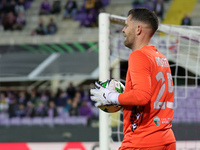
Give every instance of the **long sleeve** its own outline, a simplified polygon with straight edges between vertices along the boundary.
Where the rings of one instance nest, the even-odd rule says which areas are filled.
[[[135,51],[131,53],[129,57],[128,68],[127,76],[126,81],[125,89],[125,93],[120,94],[119,97],[119,103],[122,105],[128,105],[135,106],[139,105],[141,106],[145,105],[150,101],[151,97],[151,67],[150,62],[145,54],[144,54],[140,51]]]

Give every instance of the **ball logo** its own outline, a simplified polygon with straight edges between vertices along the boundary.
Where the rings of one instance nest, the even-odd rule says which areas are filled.
[[[121,85],[116,85],[119,86],[115,88],[118,93],[123,93],[124,90]],[[118,87],[119,87],[119,88],[118,89]]]
[[[160,118],[156,116],[155,116],[153,120],[153,121],[157,127],[158,126],[160,125]]]

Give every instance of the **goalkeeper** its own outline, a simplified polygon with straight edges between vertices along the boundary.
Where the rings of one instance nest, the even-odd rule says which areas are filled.
[[[120,147],[119,150],[176,150],[176,140],[172,128],[171,130],[174,113],[173,107],[174,103],[174,95],[173,84],[170,67],[166,57],[157,50],[154,46],[150,46],[149,43],[151,39],[158,27],[158,19],[155,13],[148,9],[144,8],[140,8],[136,9],[133,9],[129,11],[125,26],[122,31],[125,38],[124,45],[133,50],[129,57],[128,64],[128,69],[126,77],[125,92],[121,94],[111,91],[107,88],[99,87],[101,88],[91,89],[91,99],[96,101],[97,106],[109,104],[118,104],[123,105],[123,124],[124,122],[123,130],[124,138]]]

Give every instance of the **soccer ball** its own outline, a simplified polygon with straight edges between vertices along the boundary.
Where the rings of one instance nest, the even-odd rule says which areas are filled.
[[[114,79],[110,79],[112,80],[108,80],[104,82],[102,82],[100,83],[102,87],[103,86],[105,88],[109,88],[110,90],[114,92],[123,93],[124,91],[124,86],[121,82]],[[109,113],[114,113],[122,109],[124,107],[121,105],[115,105],[111,104],[109,105],[105,105],[97,107],[99,108],[103,111]]]
[[[124,107],[121,105],[105,105],[97,107],[99,108],[103,111],[109,113],[114,113],[122,109]]]

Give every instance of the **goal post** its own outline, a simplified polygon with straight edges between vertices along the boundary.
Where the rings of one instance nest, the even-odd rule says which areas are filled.
[[[110,60],[109,59],[110,54],[109,51],[109,29],[110,23],[109,18],[109,14],[103,13],[102,12],[99,16],[99,79],[100,81],[104,81],[110,78],[109,63]],[[99,142],[100,150],[109,150],[110,144],[110,140],[109,142],[110,136],[109,118],[109,114],[99,110]]]
[[[126,18],[121,16],[113,15],[105,13],[100,13],[99,18],[99,79],[100,81],[104,81],[111,78],[111,69],[112,64],[116,67],[117,65],[117,68],[114,68],[112,72],[112,77],[115,77],[115,79],[120,79],[120,74],[119,76],[120,71],[119,70],[120,64],[120,60],[117,59],[119,58],[113,58],[116,60],[111,61],[110,54],[110,42],[111,44],[110,37],[110,21],[113,17],[114,21],[113,19],[114,22],[116,18],[119,22],[124,22]],[[111,128],[110,126],[111,122],[110,118],[110,114],[104,112],[100,110],[99,117],[99,142],[100,150],[110,150],[111,136]]]

